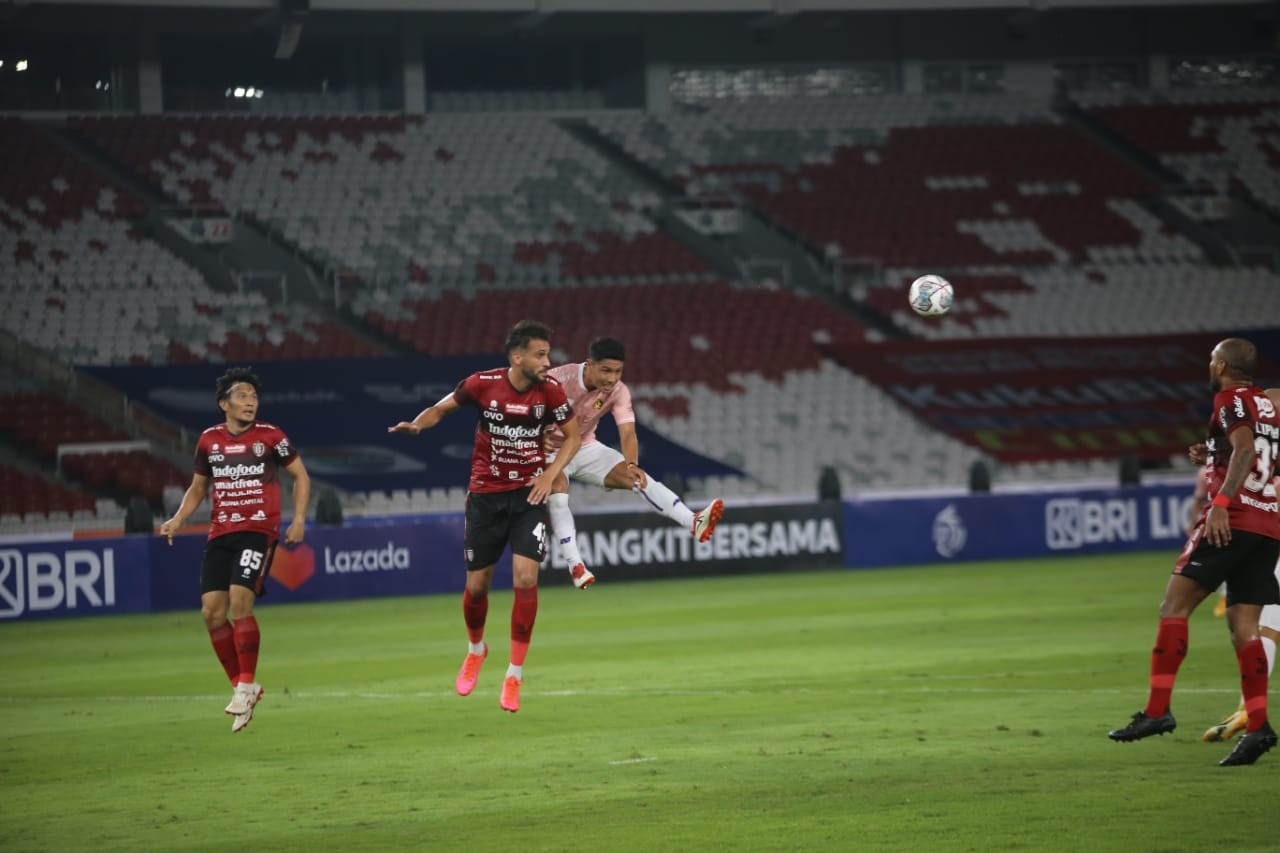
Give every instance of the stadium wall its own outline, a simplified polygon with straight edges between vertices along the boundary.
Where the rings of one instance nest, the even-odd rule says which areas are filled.
[[[1169,549],[1171,558],[1184,539],[1183,527],[1191,506],[1189,483],[1077,491],[862,499],[842,502],[770,504],[730,507],[711,542],[699,544],[660,516],[646,513],[584,513],[578,518],[580,542],[593,569],[606,581],[842,567],[853,569],[989,559],[1028,559],[1057,555]],[[183,534],[170,545],[159,537],[137,536],[97,539],[0,542],[0,621],[189,609],[199,606],[198,574],[205,538]],[[458,592],[462,583],[463,518],[459,512],[392,520],[363,519],[340,528],[312,527],[303,545],[278,551],[268,584],[267,604]],[[558,553],[548,559],[544,583],[567,584]],[[497,590],[510,587],[510,558],[504,556],[494,576]]]

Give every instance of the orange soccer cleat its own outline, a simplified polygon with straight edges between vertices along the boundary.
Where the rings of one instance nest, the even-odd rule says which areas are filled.
[[[520,691],[522,680],[512,676],[504,680],[500,698],[500,707],[504,710],[514,713],[519,710],[520,702]]]
[[[476,654],[468,653],[463,663],[455,683],[457,693],[462,696],[469,695],[475,688],[481,666],[488,654],[488,647],[485,643],[483,654]]]

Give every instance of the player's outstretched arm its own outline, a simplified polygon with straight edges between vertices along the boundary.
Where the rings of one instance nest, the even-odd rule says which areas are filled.
[[[293,501],[293,519],[285,533],[285,544],[290,546],[298,544],[303,541],[305,534],[306,515],[310,492],[310,477],[300,457],[295,456],[285,469],[294,478]]]
[[[209,479],[206,475],[196,473],[184,495],[182,502],[173,517],[163,523],[158,534],[165,537],[172,546],[173,537],[181,528],[185,522],[195,511],[207,496]]]
[[[461,407],[451,392],[435,404],[426,408],[411,421],[407,422],[402,421],[388,428],[388,433],[416,435],[435,426],[445,417],[457,411]]]

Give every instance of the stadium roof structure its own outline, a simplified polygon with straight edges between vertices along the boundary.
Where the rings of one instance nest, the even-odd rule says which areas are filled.
[[[787,16],[813,12],[997,9],[1042,11],[1067,8],[1098,8],[1260,5],[1257,0],[26,0],[26,6],[117,6],[202,9],[279,9],[325,11],[520,13],[546,16],[561,13],[751,13]]]

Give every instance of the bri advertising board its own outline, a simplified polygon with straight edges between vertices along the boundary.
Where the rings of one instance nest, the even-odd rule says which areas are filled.
[[[146,612],[151,608],[148,542],[136,538],[91,541],[0,544],[0,620],[33,619],[106,613]]]
[[[578,543],[586,561],[603,581],[844,567],[861,568],[955,561],[1010,559],[1167,549],[1171,562],[1184,542],[1185,522],[1192,510],[1192,483],[1181,484],[1013,494],[937,496],[768,505],[729,505],[711,541],[697,544],[687,531],[655,513],[583,513],[578,516]],[[0,542],[0,621],[95,614],[193,609],[199,606],[199,576],[206,538],[183,534],[171,545],[158,536],[138,536],[69,542]],[[266,604],[460,592],[464,581],[462,514],[452,513],[337,528],[312,527],[302,546],[278,549],[268,582]],[[558,542],[552,541],[544,581],[567,583]],[[495,590],[511,588],[510,556],[505,553],[495,572]]]
[[[199,535],[180,535],[170,544],[158,536],[133,536],[80,541],[0,543],[0,621],[97,614],[159,611],[198,608],[200,604],[200,571],[207,538]],[[453,514],[422,519],[417,523],[349,528],[310,528],[305,542],[294,548],[278,548],[266,586],[265,604],[350,599],[374,596],[416,595],[460,591],[464,582],[462,515]],[[497,588],[510,587],[510,559],[506,556],[494,570]]]
[[[1192,483],[1183,484],[1106,488],[1072,491],[855,501],[845,503],[846,565],[855,568],[952,561],[1023,558],[1130,551],[1169,549],[1171,558],[1185,542],[1185,525],[1192,508]]]

